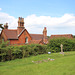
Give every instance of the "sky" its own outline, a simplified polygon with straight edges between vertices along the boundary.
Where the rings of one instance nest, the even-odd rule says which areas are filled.
[[[42,34],[44,27],[47,27],[47,35],[49,36],[55,34],[71,34],[75,35],[75,0],[0,0],[0,25],[2,22],[3,26],[7,21],[9,28],[10,29],[16,29],[18,25],[18,17],[23,17],[24,19],[25,24],[24,25],[26,29],[27,29],[29,33],[38,34]]]

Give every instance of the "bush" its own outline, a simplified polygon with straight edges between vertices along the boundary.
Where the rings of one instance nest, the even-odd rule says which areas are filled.
[[[60,52],[61,50],[60,45],[63,44],[63,50],[66,51],[74,51],[75,49],[75,39],[71,39],[63,38],[56,38],[58,39],[53,38],[55,39],[50,39],[48,45],[47,44],[48,50],[50,50],[52,52]]]
[[[46,52],[47,50],[47,46],[45,45],[34,44],[30,44],[32,45],[29,45],[31,49],[30,51],[30,55],[34,55],[35,56],[39,54],[43,54],[48,52]]]
[[[28,57],[34,55],[35,57],[35,55],[47,53],[47,46],[43,45],[36,44],[26,45],[18,46],[14,46],[8,45],[7,47],[7,43],[3,43],[1,44],[0,45],[0,61],[4,61],[11,60],[15,59],[20,58]]]
[[[75,39],[69,39],[63,38],[60,38],[56,39],[52,39],[48,41],[50,42],[46,45],[33,44],[29,45],[15,46],[8,45],[8,42],[2,42],[0,45],[0,61],[4,61],[11,60],[19,58],[19,59],[22,58],[28,57],[31,56],[36,56],[36,55],[48,53],[49,51],[52,52],[60,52],[61,48],[60,50],[60,45],[63,44],[63,50],[66,51],[75,51]]]

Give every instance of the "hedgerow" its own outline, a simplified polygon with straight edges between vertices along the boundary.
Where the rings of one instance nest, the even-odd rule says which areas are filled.
[[[75,39],[62,38],[55,38],[57,39],[54,38],[52,39],[50,39],[48,45],[47,44],[47,49],[52,52],[60,52],[61,51],[60,46],[62,43],[63,45],[63,51],[75,51]]]
[[[50,39],[47,45],[41,45],[37,44],[25,45],[15,46],[17,45],[11,46],[13,45],[8,45],[8,42],[4,42],[0,43],[0,61],[6,61],[16,59],[18,58],[19,59],[31,56],[35,56],[40,54],[44,54],[50,52],[60,52],[61,50],[60,45],[63,44],[63,49],[64,53],[66,51],[75,51],[75,39],[71,39],[61,38],[54,39],[56,38],[52,39]]]
[[[0,61],[6,61],[15,59],[19,58],[19,59],[31,56],[35,56],[39,54],[43,54],[48,52],[45,51],[47,50],[47,46],[45,45],[34,44],[28,45],[15,46],[7,45],[7,43],[5,42],[3,43],[1,43],[0,46]]]

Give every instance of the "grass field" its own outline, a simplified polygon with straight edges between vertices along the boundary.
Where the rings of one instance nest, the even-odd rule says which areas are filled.
[[[0,62],[0,75],[75,75],[75,51],[71,52],[65,52],[65,54],[63,55],[59,53],[53,53],[49,55],[50,54],[44,54],[36,56],[34,56],[22,59],[17,59],[10,61],[4,62]],[[46,61],[48,58],[55,59],[54,61],[51,61],[39,63],[38,64],[31,62],[34,61],[40,61],[45,59]]]

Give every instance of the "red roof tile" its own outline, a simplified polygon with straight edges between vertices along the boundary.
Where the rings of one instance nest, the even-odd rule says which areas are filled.
[[[5,29],[3,30],[8,40],[9,39],[18,39],[17,34],[17,30],[13,30]]]
[[[73,35],[71,34],[64,34],[60,35],[51,35],[50,39],[51,38],[57,38],[62,37],[69,38],[73,38]]]
[[[30,35],[32,38],[32,40],[38,40],[43,39],[43,34],[30,34]]]
[[[24,30],[26,30],[25,28],[18,36],[17,31],[17,30],[8,29],[4,29],[3,31],[7,38],[8,39],[18,39],[18,37],[22,34]],[[45,39],[44,38],[43,34],[30,34],[30,37],[33,39],[28,43],[30,44],[31,43],[38,44],[42,41],[41,40]],[[49,38],[45,37],[46,40]]]
[[[28,44],[39,44],[41,40],[32,40],[28,42],[30,43]]]

